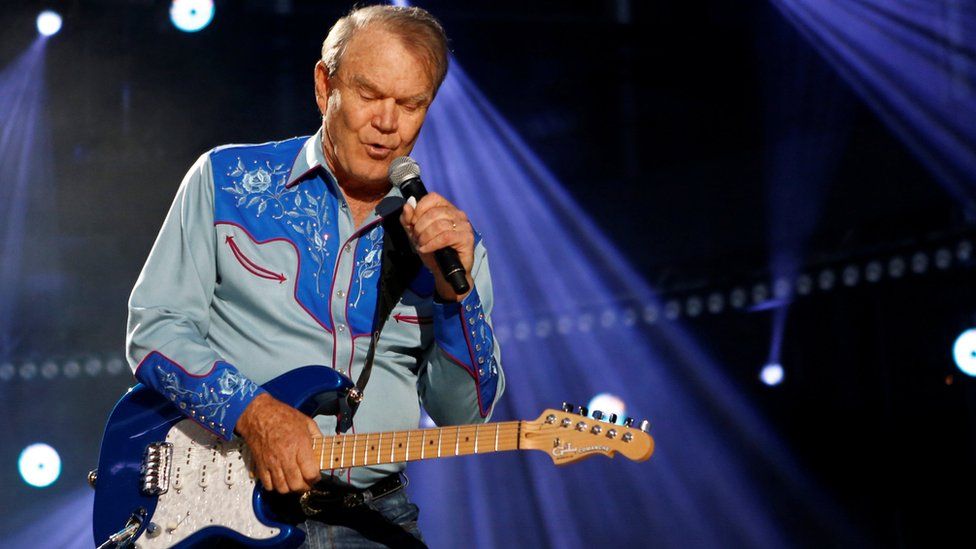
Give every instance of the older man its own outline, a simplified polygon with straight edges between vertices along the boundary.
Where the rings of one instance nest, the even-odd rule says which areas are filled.
[[[370,540],[387,545],[418,543],[417,510],[400,489],[402,464],[321,471],[312,454],[312,437],[337,430],[333,416],[307,417],[264,392],[258,385],[305,364],[325,363],[355,379],[363,370],[370,345],[375,345],[372,372],[351,428],[360,433],[416,428],[420,402],[438,425],[486,421],[504,386],[497,345],[491,331],[492,290],[485,249],[462,211],[436,193],[406,204],[386,176],[392,159],[410,153],[447,67],[446,38],[439,23],[423,9],[373,6],[353,11],[333,25],[314,70],[315,96],[323,118],[320,130],[310,137],[256,145],[230,145],[211,150],[197,161],[184,180],[131,296],[127,346],[129,360],[139,380],[171,398],[176,406],[215,434],[230,439],[236,431],[252,450],[254,471],[267,491],[306,492],[323,477],[354,496],[355,505],[324,509],[306,522],[309,546],[356,544]],[[381,321],[375,315],[384,244],[393,219],[406,234],[421,260],[376,342],[370,336]],[[470,291],[459,296],[445,280],[433,259],[433,251],[447,247],[455,249],[468,273]]]

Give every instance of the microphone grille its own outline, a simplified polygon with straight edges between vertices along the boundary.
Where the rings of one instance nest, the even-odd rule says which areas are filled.
[[[408,180],[420,177],[420,168],[418,163],[408,156],[401,156],[393,160],[390,165],[388,172],[389,178],[392,184],[398,187]]]

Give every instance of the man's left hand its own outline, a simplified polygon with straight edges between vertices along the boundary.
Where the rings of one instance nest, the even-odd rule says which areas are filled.
[[[429,193],[413,206],[410,200],[404,205],[400,220],[425,266],[434,274],[437,294],[444,301],[461,301],[467,294],[457,295],[444,277],[436,263],[433,253],[437,250],[450,247],[457,251],[461,264],[465,269],[469,287],[473,287],[472,273],[475,241],[473,229],[466,214],[437,193]]]

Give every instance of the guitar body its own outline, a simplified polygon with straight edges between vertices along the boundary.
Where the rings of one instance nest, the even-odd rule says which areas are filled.
[[[255,547],[293,547],[301,544],[305,536],[296,526],[278,520],[267,501],[266,495],[249,473],[250,455],[239,439],[226,442],[188,419],[158,393],[138,384],[117,403],[107,422],[100,451],[95,492],[93,530],[96,547],[134,520],[138,522],[138,531],[132,539],[140,549],[208,545],[220,538]],[[349,379],[326,366],[307,366],[285,373],[262,386],[272,396],[310,416],[323,413],[336,413],[338,397],[354,385]]]

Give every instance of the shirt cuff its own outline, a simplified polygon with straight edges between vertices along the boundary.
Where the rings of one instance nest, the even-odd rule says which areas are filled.
[[[494,342],[492,330],[485,316],[477,288],[473,288],[461,302],[440,303],[435,300],[433,319],[435,341],[439,348],[449,359],[463,368],[470,374],[476,383],[479,408],[482,417],[486,416],[494,400],[498,381],[498,366],[494,354]]]
[[[266,391],[242,374],[232,365],[223,361],[216,361],[210,371],[204,374],[191,374],[179,364],[154,350],[137,367],[135,374],[138,380],[159,393],[184,415],[225,440],[231,440],[237,421],[250,402],[256,397]]]

